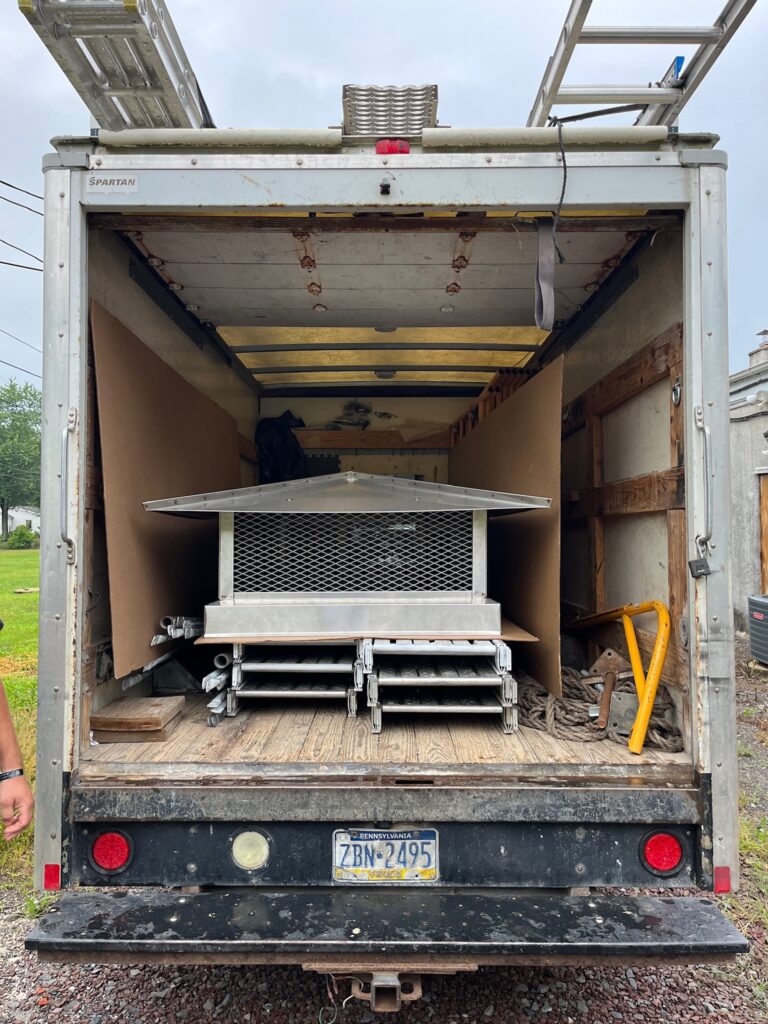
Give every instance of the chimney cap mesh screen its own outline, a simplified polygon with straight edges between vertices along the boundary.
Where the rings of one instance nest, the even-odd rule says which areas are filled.
[[[444,592],[473,591],[473,513],[469,511],[440,512],[349,514],[311,513],[287,516],[258,513],[235,513],[234,518],[234,546],[233,589],[235,593]]]

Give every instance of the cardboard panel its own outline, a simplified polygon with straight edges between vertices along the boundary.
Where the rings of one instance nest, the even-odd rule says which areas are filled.
[[[95,366],[103,480],[115,676],[120,677],[146,664],[168,649],[149,647],[162,616],[170,614],[201,614],[204,604],[216,598],[218,522],[193,520],[144,512],[142,501],[240,487],[237,421],[184,380],[121,323],[95,302],[90,310]]]
[[[489,520],[489,595],[500,601],[504,616],[539,638],[541,642],[520,648],[519,659],[528,672],[556,695],[560,695],[560,539],[561,433],[563,358],[556,360],[503,402],[449,452],[449,481],[453,484],[528,494],[552,498],[550,510],[537,510]]]

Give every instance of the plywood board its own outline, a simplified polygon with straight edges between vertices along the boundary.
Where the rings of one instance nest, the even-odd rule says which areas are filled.
[[[453,484],[548,497],[552,499],[552,508],[492,519],[489,525],[489,595],[501,602],[504,615],[537,637],[540,642],[521,648],[520,659],[531,675],[557,695],[561,693],[559,600],[560,594],[560,542],[561,436],[563,358],[556,360],[498,406],[449,452],[449,480]]]
[[[109,729],[92,729],[93,742],[105,744],[134,743],[140,744],[165,742],[171,735],[181,722],[183,716],[181,711],[160,728],[156,729],[137,731],[128,730],[124,731]]]
[[[150,662],[158,653],[149,645],[163,615],[200,614],[205,603],[217,597],[217,522],[197,521],[144,512],[142,501],[240,487],[237,421],[183,379],[121,323],[98,304],[91,303],[91,331],[94,350],[103,476],[115,674],[118,678]]]
[[[122,731],[143,731],[160,729],[182,711],[186,700],[183,696],[132,698],[126,697],[113,701],[90,715],[91,729]]]
[[[327,634],[317,634],[287,637],[278,635],[267,637],[240,636],[235,634],[227,636],[201,636],[194,641],[196,645],[226,646],[232,644],[257,645],[286,645],[308,643],[330,643],[351,642],[365,638],[357,634],[335,636],[332,641],[328,641]],[[537,643],[539,638],[508,619],[502,617],[501,629],[497,637],[509,643]],[[384,634],[371,634],[371,637],[387,639],[413,639],[409,634],[390,633]],[[477,635],[469,634],[463,636],[457,633],[449,638],[454,640],[465,639],[469,640],[478,639]],[[445,635],[426,636],[420,635],[421,640],[446,640]],[[481,639],[490,639],[485,636]]]

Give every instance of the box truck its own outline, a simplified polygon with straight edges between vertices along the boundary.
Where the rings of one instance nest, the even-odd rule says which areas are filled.
[[[436,128],[389,154],[333,129],[309,133],[160,129],[58,139],[45,162],[44,454],[36,858],[36,884],[65,894],[32,931],[27,945],[51,960],[293,964],[324,971],[367,972],[375,1007],[400,1004],[402,975],[471,969],[478,965],[709,959],[743,951],[744,942],[708,897],[738,885],[737,786],[729,548],[725,191],[726,158],[710,136],[688,136],[655,127],[458,133]],[[94,742],[91,718],[118,697],[159,693],[153,663],[168,651],[150,645],[161,614],[196,613],[216,594],[216,531],[209,523],[148,514],[142,502],[259,483],[255,425],[289,411],[306,425],[294,433],[318,471],[384,474],[551,499],[550,505],[491,523],[488,591],[512,623],[513,672],[536,681],[556,708],[561,697],[561,661],[583,670],[604,649],[627,653],[619,622],[570,632],[578,616],[649,599],[670,610],[671,634],[660,682],[681,749],[645,745],[639,755],[615,738],[597,742],[525,724],[509,735],[491,721],[426,715],[392,720],[378,733],[340,707],[277,704],[208,723],[204,695],[189,694],[174,732],[153,742]],[[334,834],[354,830],[428,833],[440,863],[427,881],[339,879],[334,873]],[[537,276],[553,233],[564,262],[554,261],[553,330],[535,328]],[[640,651],[646,662],[654,643],[654,619],[637,619]],[[256,860],[235,859],[232,845],[243,832],[255,837]],[[215,648],[195,643],[185,656],[208,666]],[[559,224],[551,216],[568,173]]]

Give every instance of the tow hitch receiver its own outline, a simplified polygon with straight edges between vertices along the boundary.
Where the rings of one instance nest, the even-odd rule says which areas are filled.
[[[351,994],[356,998],[368,1001],[373,1012],[397,1012],[401,1007],[401,1002],[418,1000],[422,994],[421,976],[417,974],[401,974],[397,972],[377,972],[370,975],[370,981],[366,984],[366,978],[351,978]]]

